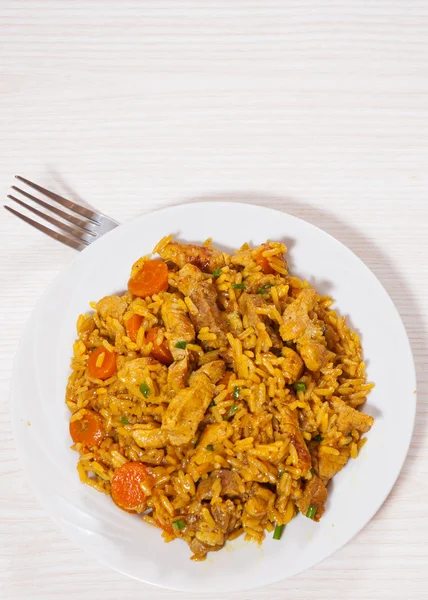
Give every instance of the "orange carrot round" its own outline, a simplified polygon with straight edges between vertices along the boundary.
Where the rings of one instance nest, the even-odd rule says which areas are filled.
[[[88,372],[91,377],[103,380],[107,379],[113,375],[117,371],[116,358],[116,353],[108,351],[103,345],[91,353],[88,360]],[[103,360],[99,357],[104,353]]]
[[[153,342],[153,347],[151,353],[152,356],[160,362],[168,366],[173,363],[173,358],[168,345],[166,338],[165,337],[160,345],[156,343],[156,339],[161,328],[159,327],[153,327],[147,332],[146,339],[147,342]]]
[[[270,249],[269,246],[263,246],[257,251],[255,259],[257,265],[261,267],[262,272],[265,274],[275,274],[275,271],[270,264],[268,259],[264,256],[263,257],[263,252]]]
[[[69,428],[71,437],[73,442],[82,444],[89,447],[94,446],[99,446],[105,436],[105,431],[101,417],[96,413],[91,411],[87,411],[80,420],[76,420],[70,423],[70,427]]]
[[[146,466],[138,462],[127,462],[116,470],[111,481],[111,492],[112,498],[117,506],[126,511],[135,511],[140,512],[144,509],[147,496],[140,487],[140,483],[144,482],[149,476]]]
[[[136,296],[141,297],[151,296],[154,294],[167,290],[168,286],[168,268],[165,262],[159,259],[155,259],[145,262],[137,273],[135,277],[130,279],[128,283],[128,290]]]
[[[126,320],[125,324],[127,333],[129,338],[135,343],[137,337],[138,331],[142,323],[143,319],[142,315],[134,314],[133,316]]]

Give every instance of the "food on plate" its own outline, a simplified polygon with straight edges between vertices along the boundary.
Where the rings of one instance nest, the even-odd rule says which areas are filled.
[[[298,512],[317,522],[325,512],[329,482],[361,448],[374,418],[359,411],[374,384],[367,383],[359,337],[331,307],[333,301],[287,271],[286,245],[272,240],[252,249],[247,243],[231,255],[216,249],[209,240],[202,246],[180,243],[170,236],[159,241],[152,254],[138,259],[132,268],[127,293],[111,295],[91,304],[94,312],[80,316],[65,400],[71,412],[70,431],[74,449],[81,455],[77,467],[81,481],[109,495],[120,509],[140,515],[146,522],[161,529],[166,542],[181,538],[189,544],[193,560],[203,560],[208,552],[220,550],[227,541],[243,534],[246,539],[261,543],[267,533],[280,540],[285,527]]]

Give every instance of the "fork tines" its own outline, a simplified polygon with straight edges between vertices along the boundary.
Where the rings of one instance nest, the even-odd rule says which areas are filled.
[[[42,222],[37,221],[9,206],[4,206],[7,210],[34,227],[53,238],[78,250],[82,250],[100,236],[117,226],[117,222],[102,214],[67,199],[20,176],[16,176],[17,179],[54,202],[47,202],[23,189],[14,185],[10,188],[32,203],[25,201],[9,193],[8,198],[40,218]],[[43,221],[52,225],[54,229],[44,225]],[[38,210],[33,204],[37,205],[44,210]],[[52,215],[56,215],[59,219]]]

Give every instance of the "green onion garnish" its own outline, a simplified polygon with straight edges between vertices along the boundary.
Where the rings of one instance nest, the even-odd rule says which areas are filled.
[[[231,326],[231,322],[228,320],[227,322],[226,320],[226,324],[229,328]]]
[[[319,442],[323,441],[322,435],[318,434],[316,436],[312,438],[312,441]]]
[[[179,519],[176,521],[172,522],[172,527],[173,525],[174,530],[178,531],[182,529],[186,526],[185,522],[183,519]]]
[[[313,477],[315,475],[315,471],[314,468],[311,468],[310,471],[311,476]]]
[[[121,422],[126,425],[127,424],[129,424],[129,422],[126,416],[122,416],[121,418]]]
[[[284,474],[286,472],[282,469],[279,469],[278,474],[278,480],[280,480]]]
[[[270,288],[273,287],[273,284],[269,283],[267,283],[262,286],[258,288],[257,293],[263,295],[267,294]]]
[[[185,341],[180,341],[175,344],[175,347],[181,349],[185,349],[187,345],[187,342]]]
[[[243,283],[234,283],[236,284],[232,284],[232,288],[235,289],[240,289],[245,290],[246,288],[245,284]]]
[[[148,386],[145,382],[144,382],[140,384],[139,388],[142,395],[146,398],[148,398],[150,395],[150,390]]]
[[[211,408],[217,405],[215,403],[213,399],[210,403],[208,408]]]
[[[222,272],[222,271],[221,267],[220,269],[215,269],[212,274],[213,274],[213,275],[215,279],[219,278]]]
[[[233,404],[229,410],[229,414],[231,415],[235,414],[238,410],[238,406],[234,405]]]
[[[315,516],[317,511],[317,507],[314,505],[310,505],[307,511],[306,516],[311,519],[313,519]]]
[[[233,389],[232,397],[235,399],[238,399],[240,396],[240,388],[237,386],[236,385]]]
[[[257,294],[264,295],[266,295],[268,293],[267,290],[262,287],[259,287],[257,291]]]
[[[278,540],[280,540],[284,529],[284,524],[280,525],[276,525],[275,528],[273,536],[273,539]]]
[[[300,391],[305,392],[307,388],[306,387],[306,383],[304,382],[296,382],[294,385],[294,387],[296,391]]]
[[[215,450],[214,449],[213,445],[209,444],[211,445],[207,445],[206,448],[206,450],[211,451]]]

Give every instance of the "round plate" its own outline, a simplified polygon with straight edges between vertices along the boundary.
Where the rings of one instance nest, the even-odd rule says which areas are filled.
[[[411,438],[415,415],[415,372],[410,348],[403,324],[389,296],[374,275],[352,252],[321,230],[297,218],[266,208],[235,203],[206,202],[169,208],[146,215],[114,230],[81,253],[57,278],[44,295],[30,318],[17,355],[12,382],[12,402],[15,432],[25,469],[35,492],[50,514],[70,538],[94,557],[128,576],[162,587],[197,592],[225,592],[254,588],[292,576],[318,563],[351,539],[373,516],[387,497],[402,467]],[[335,477],[330,489],[326,512],[319,524],[300,515],[288,525],[281,540],[276,542],[269,534],[261,547],[239,538],[201,563],[190,562],[190,550],[181,540],[165,544],[158,530],[147,525],[137,517],[120,511],[108,497],[80,483],[76,469],[77,456],[69,447],[69,414],[64,398],[77,316],[88,310],[88,302],[125,289],[132,263],[140,256],[149,253],[160,238],[171,232],[183,241],[199,243],[212,236],[215,245],[228,250],[236,249],[246,241],[256,245],[268,239],[284,241],[289,248],[290,270],[334,298],[337,309],[361,335],[369,380],[376,383],[364,410],[375,417],[375,423],[357,460],[353,460]]]

